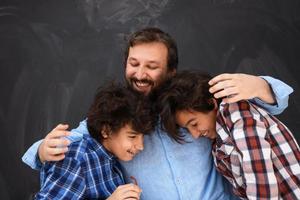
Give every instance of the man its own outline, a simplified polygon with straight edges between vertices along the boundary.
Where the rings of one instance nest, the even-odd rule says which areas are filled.
[[[195,140],[186,133],[186,137],[190,142],[183,145],[177,143],[173,140],[157,126],[154,132],[144,138],[145,145],[144,150],[131,161],[127,163],[123,163],[124,171],[127,176],[127,181],[129,176],[134,176],[142,190],[141,199],[168,199],[172,200],[183,199],[195,200],[216,199],[230,199],[231,197],[226,188],[222,178],[217,172],[213,164],[211,153],[211,143],[206,139],[202,139]],[[170,77],[176,73],[178,61],[176,42],[166,33],[156,28],[147,28],[136,32],[130,36],[124,58],[125,72],[125,77],[130,87],[146,95],[150,93],[152,89],[160,85],[166,78]],[[267,77],[262,78],[243,74],[223,74],[216,77],[209,82],[212,86],[210,90],[216,98],[225,97],[224,101],[231,102],[246,99],[256,98],[255,102],[262,106],[270,112],[274,114],[282,111],[287,106],[288,96],[292,91],[290,87],[280,81]],[[37,164],[39,162],[38,157],[43,161],[56,161],[64,158],[64,153],[68,151],[67,147],[61,148],[57,148],[57,146],[67,146],[70,142],[60,137],[70,135],[67,125],[61,125],[48,134],[43,142],[39,141],[32,146],[23,157],[23,161],[35,168],[40,168]],[[69,140],[80,140],[83,134],[88,134],[85,121],[83,121],[78,128],[72,130],[72,138]],[[269,85],[273,86],[273,92]],[[275,104],[273,106],[264,103]],[[37,149],[39,149],[39,153],[37,157]]]

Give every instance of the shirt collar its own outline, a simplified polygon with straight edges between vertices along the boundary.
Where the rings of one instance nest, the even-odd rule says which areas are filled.
[[[92,147],[97,154],[103,156],[103,155],[108,159],[112,161],[115,161],[116,159],[116,157],[106,149],[105,148],[103,145],[96,140],[90,136],[87,136],[91,142]]]

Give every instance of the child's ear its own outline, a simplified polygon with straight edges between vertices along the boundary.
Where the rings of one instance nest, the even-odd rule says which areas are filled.
[[[214,110],[217,110],[219,105],[218,104],[217,100],[214,98],[212,98],[214,105]]]
[[[104,139],[108,138],[111,132],[111,129],[109,125],[105,125],[102,127],[101,134]]]

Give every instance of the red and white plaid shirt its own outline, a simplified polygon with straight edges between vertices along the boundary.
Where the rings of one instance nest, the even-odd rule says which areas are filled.
[[[229,104],[221,103],[218,114],[216,126],[218,135],[213,145],[213,152],[215,164],[219,172],[228,179],[233,186],[234,193],[241,198],[250,199],[286,199],[291,200],[296,199],[300,200],[300,153],[299,146],[291,133],[285,125],[262,109],[246,101],[239,101],[241,102]]]

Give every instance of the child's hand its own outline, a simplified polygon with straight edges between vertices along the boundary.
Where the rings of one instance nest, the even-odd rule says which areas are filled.
[[[130,200],[138,200],[140,199],[140,195],[142,191],[137,185],[133,184],[127,184],[119,186],[107,200],[125,200],[123,199]]]

